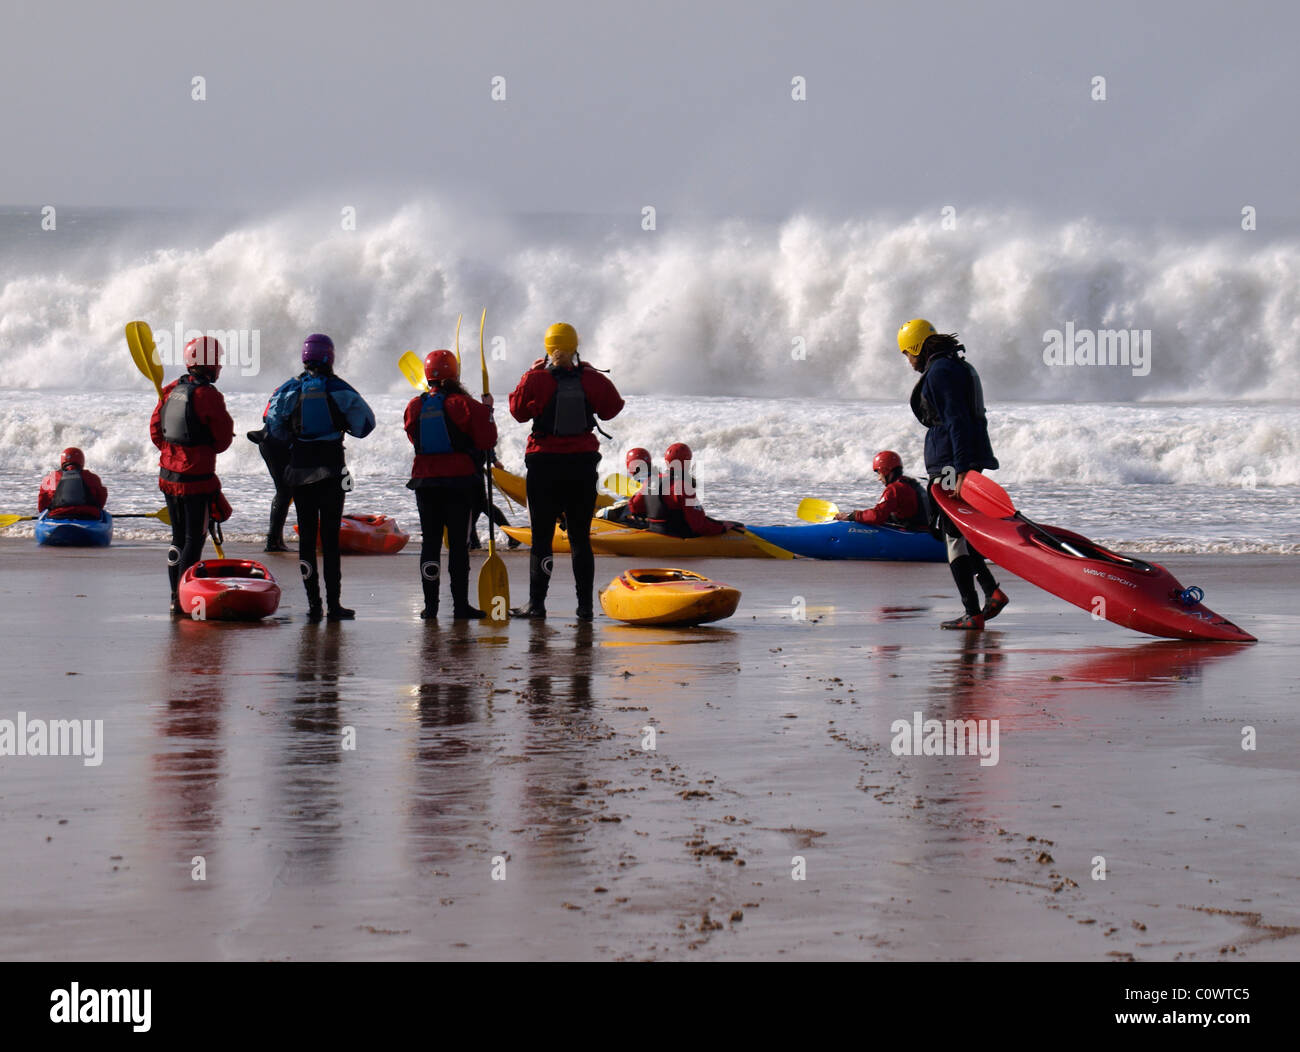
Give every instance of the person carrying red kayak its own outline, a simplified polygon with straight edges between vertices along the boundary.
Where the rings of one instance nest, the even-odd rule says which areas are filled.
[[[544,340],[547,356],[532,363],[508,398],[511,414],[519,423],[533,421],[525,455],[527,496],[532,539],[528,605],[511,611],[513,617],[543,618],[549,586],[555,525],[563,514],[567,523],[578,606],[577,617],[587,622],[593,618],[594,555],[590,544],[590,526],[597,496],[597,468],[600,458],[595,419],[608,420],[618,415],[625,403],[613,383],[596,368],[578,359],[579,336],[568,323],[555,323],[547,329]]]
[[[171,592],[171,614],[184,615],[176,593],[180,578],[201,557],[210,521],[225,521],[231,510],[221,493],[221,483],[215,472],[217,455],[230,447],[235,425],[215,384],[221,372],[221,347],[214,337],[202,337],[187,342],[182,354],[187,373],[164,388],[150,420],[150,437],[160,452],[159,488],[164,494],[172,526],[172,543],[168,553],[168,570]]]
[[[482,619],[485,613],[469,604],[469,544],[472,512],[485,487],[480,465],[497,442],[497,429],[492,417],[492,396],[485,395],[482,403],[471,397],[459,381],[460,368],[455,355],[447,349],[432,350],[424,359],[424,372],[430,390],[411,399],[404,413],[404,429],[416,452],[407,487],[415,492],[422,533],[420,565],[424,600],[423,619],[435,618],[439,607],[439,568],[444,528],[448,539],[448,567],[454,619]]]
[[[70,447],[61,452],[59,469],[51,472],[42,480],[38,495],[38,512],[48,512],[47,519],[67,519],[98,520],[107,502],[107,490],[98,476],[86,469],[84,453],[78,448]]]
[[[652,469],[650,453],[642,447],[634,447],[626,454],[626,465],[628,476],[644,490],[651,477]],[[645,520],[631,514],[629,500],[622,500],[596,512],[596,517],[640,528],[646,528]]]
[[[689,446],[679,442],[669,446],[664,455],[666,473],[661,473],[650,483],[643,486],[629,501],[629,514],[645,518],[648,530],[680,538],[715,536],[739,525],[735,522],[714,520],[706,515],[696,496],[696,488],[692,470],[692,452]]]
[[[355,610],[341,606],[341,568],[339,533],[346,492],[351,489],[351,475],[345,463],[344,434],[364,438],[373,431],[376,421],[372,410],[356,390],[332,371],[336,351],[330,336],[318,333],[307,336],[300,353],[304,372],[280,385],[271,399],[265,420],[270,437],[290,444],[289,464],[283,476],[290,485],[298,519],[300,567],[308,600],[308,620],[320,621],[322,614],[317,558],[318,537],[322,553],[326,592],[326,616],[331,622],[355,618]]]
[[[929,531],[929,501],[925,488],[915,479],[903,474],[903,462],[897,453],[891,450],[877,452],[873,460],[872,468],[885,489],[875,508],[836,514],[835,519],[841,521],[851,520],[863,525],[878,525],[919,532]]]
[[[982,387],[976,370],[965,359],[965,349],[954,334],[939,334],[926,319],[912,319],[899,329],[897,343],[915,371],[923,374],[914,387],[910,401],[914,415],[927,429],[924,451],[925,464],[931,487],[940,482],[958,497],[967,471],[992,470],[1000,467],[989,440]],[[933,503],[933,523],[946,541],[949,565],[965,609],[965,616],[941,623],[944,629],[981,629],[1007,605],[1009,599],[997,584],[981,554],[965,540],[957,526]],[[981,608],[974,586],[977,579],[986,597]]]

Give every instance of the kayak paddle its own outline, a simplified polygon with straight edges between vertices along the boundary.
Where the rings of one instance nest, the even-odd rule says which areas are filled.
[[[832,502],[815,498],[806,498],[800,501],[797,511],[798,517],[802,520],[813,523],[823,523],[834,521],[836,516],[840,511],[837,505]]]
[[[163,367],[157,355],[150,327],[144,321],[132,321],[125,326],[125,335],[132,358],[140,372],[153,383],[161,401],[162,394]]]
[[[605,477],[600,484],[606,490],[620,497],[629,498],[636,494],[642,487],[639,482],[627,475],[619,473],[615,473]]]
[[[508,572],[504,562],[496,552],[495,539],[495,528],[490,511],[492,504],[492,472],[490,464],[485,472],[488,498],[488,557],[481,568],[478,583],[479,607],[487,614],[487,619],[495,623],[504,623],[509,617],[509,587]],[[484,332],[486,317],[485,308],[480,321],[480,355],[482,375],[482,391],[485,396],[490,394],[489,379],[484,348]]]
[[[165,506],[154,512],[146,513],[130,513],[114,514],[113,519],[140,518],[155,518],[165,525],[171,525],[170,515],[168,510]]]
[[[0,529],[6,528],[18,522],[35,520],[38,516],[11,514],[0,515]]]
[[[417,355],[413,352],[408,350],[401,355],[398,362],[399,367],[410,384],[418,390],[427,392],[428,386],[424,374],[423,364]]]
[[[962,483],[959,499],[963,500],[981,514],[1000,519],[1014,518],[1035,530],[1053,545],[1079,558],[1087,558],[1084,554],[1068,543],[1026,517],[1016,509],[1010,497],[1002,487],[979,472],[971,470],[966,473]]]
[[[459,335],[463,314],[458,314],[455,335],[455,352],[459,369],[461,363],[461,356],[459,344]]]

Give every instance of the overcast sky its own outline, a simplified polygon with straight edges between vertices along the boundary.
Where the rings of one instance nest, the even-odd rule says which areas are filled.
[[[663,212],[780,216],[805,208],[837,215],[1009,204],[1053,215],[1189,220],[1236,214],[1250,203],[1264,216],[1297,217],[1300,5],[1285,3],[1030,3],[620,2],[294,3],[112,3],[2,0],[0,86],[5,115],[0,155],[0,202],[272,209],[306,196],[448,193],[495,211],[624,211],[652,203]],[[807,77],[807,101],[791,100],[791,78]],[[491,100],[491,77],[506,77],[506,101]],[[207,101],[190,99],[194,75],[206,77]],[[1105,76],[1107,101],[1091,100],[1092,77]]]

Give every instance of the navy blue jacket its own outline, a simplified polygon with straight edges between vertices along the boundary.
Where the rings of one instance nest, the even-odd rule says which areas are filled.
[[[931,478],[940,476],[945,468],[950,466],[959,474],[971,470],[993,470],[999,467],[989,439],[981,385],[975,369],[964,359],[951,353],[932,357],[912,393],[911,406],[918,420],[927,427],[924,449],[926,471]]]

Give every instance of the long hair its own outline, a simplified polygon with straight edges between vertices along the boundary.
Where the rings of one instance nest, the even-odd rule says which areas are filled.
[[[921,353],[927,359],[940,355],[960,352],[964,353],[965,349],[959,340],[956,333],[942,334],[936,334],[930,336],[924,341]]]
[[[463,395],[470,397],[468,392],[458,379],[447,378],[442,380],[436,381],[430,385],[431,390],[435,389],[439,390],[445,395]]]

